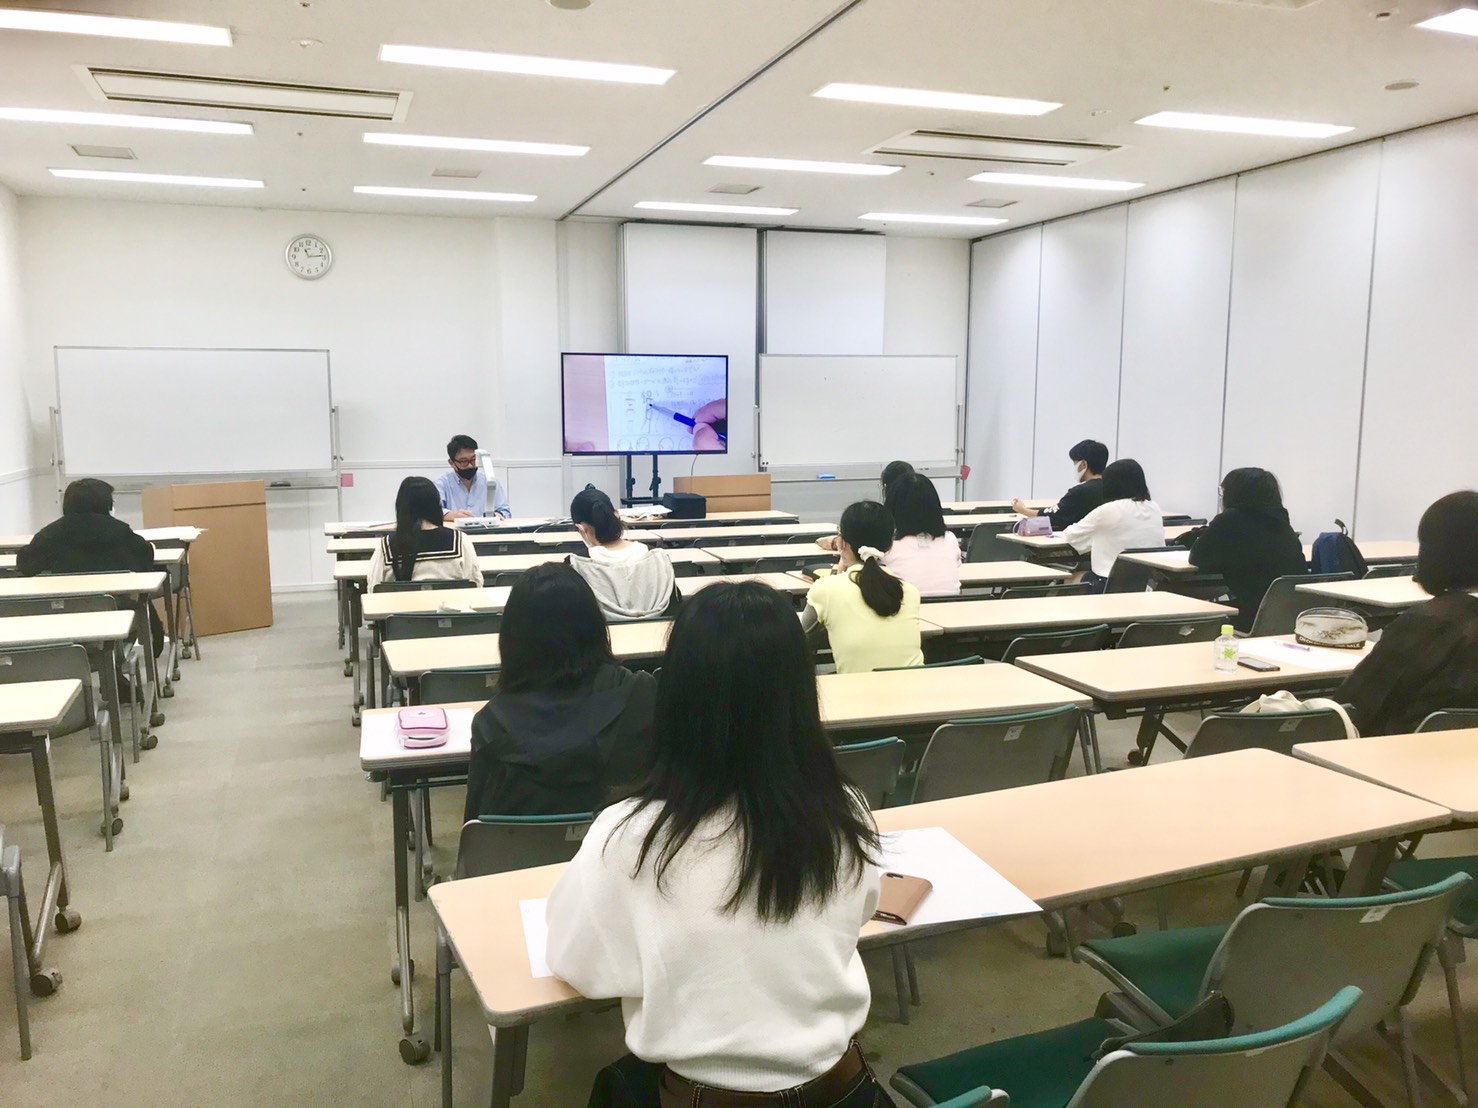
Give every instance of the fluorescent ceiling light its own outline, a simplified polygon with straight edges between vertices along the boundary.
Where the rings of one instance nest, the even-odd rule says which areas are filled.
[[[1128,191],[1145,187],[1143,183],[1124,181],[1022,173],[987,171],[970,176],[969,181],[995,184],[1104,191]]]
[[[159,184],[225,188],[256,189],[264,187],[264,182],[258,180],[218,177],[196,176],[135,172],[80,169],[63,169],[53,168],[48,171],[54,176],[60,178],[109,181],[144,184]]]
[[[706,159],[704,165],[741,168],[871,176],[885,176],[901,171],[902,166],[865,163],[854,163],[781,158],[716,155]]]
[[[1227,133],[1281,137],[1325,138],[1352,131],[1350,126],[1199,113],[1164,111],[1137,120],[1136,124],[1156,127]]]
[[[353,191],[358,194],[406,197],[509,202],[532,202],[538,199],[537,195],[484,191],[384,186],[356,185]]]
[[[1430,18],[1414,25],[1421,28],[1471,36],[1478,36],[1478,9],[1463,7],[1441,15]]]
[[[222,121],[84,111],[58,110],[18,107],[0,107],[0,120],[27,122],[50,123],[218,134],[251,135],[254,129],[250,123],[226,122]]]
[[[232,42],[230,28],[186,23],[63,12],[10,9],[0,9],[0,29],[49,32],[213,46],[231,46]]]
[[[501,153],[576,157],[582,156],[589,152],[589,146],[503,140],[408,134],[367,132],[363,136],[365,143],[384,145],[433,149],[446,149]]]
[[[859,84],[831,83],[813,93],[815,97],[861,102],[925,108],[934,108],[995,114],[1034,116],[1043,115],[1062,106],[1058,103],[1026,99]]]
[[[787,216],[795,214],[800,209],[790,208],[747,205],[735,205],[655,201],[642,201],[635,204],[634,208],[665,211],[772,216]]]
[[[675,74],[674,70],[635,65],[418,46],[385,44],[380,47],[380,61],[504,73],[650,85],[663,85]]]
[[[1003,224],[1009,221],[1002,218],[953,215],[938,215],[903,213],[870,212],[859,215],[858,220],[865,221],[976,226],[990,226]]]

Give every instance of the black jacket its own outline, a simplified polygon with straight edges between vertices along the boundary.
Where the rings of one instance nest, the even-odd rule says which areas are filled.
[[[1062,496],[1055,508],[1039,513],[1051,520],[1054,531],[1061,531],[1082,519],[1105,502],[1102,477],[1093,477],[1075,485]]]
[[[598,811],[611,799],[613,790],[635,782],[648,767],[652,752],[656,680],[651,674],[630,672],[617,664],[603,665],[590,684],[576,690],[496,694],[473,719],[465,820],[484,815],[546,815]]]
[[[17,555],[17,568],[22,575],[58,574],[125,571],[146,572],[154,569],[154,552],[150,543],[131,529],[128,524],[110,515],[95,513],[75,513],[63,516],[42,528]]]
[[[1250,630],[1259,607],[1272,581],[1278,577],[1308,573],[1308,567],[1299,538],[1284,512],[1279,516],[1241,509],[1228,509],[1212,519],[1208,525],[1180,536],[1179,543],[1190,547],[1189,562],[1198,569],[1222,575],[1233,603],[1239,610],[1234,624],[1240,630]]]
[[[1373,735],[1411,733],[1426,716],[1441,709],[1478,708],[1478,599],[1461,591],[1446,594],[1407,611],[1386,629],[1372,651],[1333,695],[1335,699],[1353,706],[1353,719],[1362,734]]]

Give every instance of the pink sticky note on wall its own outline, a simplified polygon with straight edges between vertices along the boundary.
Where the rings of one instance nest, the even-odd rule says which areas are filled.
[[[354,486],[354,474],[346,472],[340,474],[340,483],[341,487],[349,488]]]

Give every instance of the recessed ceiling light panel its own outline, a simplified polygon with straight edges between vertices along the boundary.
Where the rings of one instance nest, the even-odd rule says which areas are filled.
[[[539,198],[535,195],[484,191],[361,185],[356,185],[353,190],[356,194],[405,197],[489,201],[518,203],[533,202]]]
[[[155,184],[243,189],[259,189],[265,187],[263,182],[259,180],[204,176],[178,175],[138,172],[52,168],[48,171],[54,176],[60,178],[119,182],[124,183]]]
[[[921,224],[976,226],[992,226],[1008,223],[1006,219],[995,217],[951,215],[936,215],[917,213],[868,212],[857,217],[862,221]]]
[[[675,70],[636,65],[408,45],[386,44],[380,47],[380,61],[502,73],[651,85],[664,85],[674,74]]]
[[[104,158],[118,160],[136,160],[136,156],[131,148],[114,146],[82,144],[71,144],[71,148],[79,157],[96,158]]]
[[[716,155],[705,159],[705,165],[726,167],[868,176],[887,176],[902,170],[903,166],[866,163],[856,163],[780,158],[724,155]]]
[[[1420,28],[1469,36],[1478,37],[1478,8],[1462,7],[1447,13],[1430,18],[1414,25]]]
[[[372,144],[431,149],[447,149],[497,153],[575,157],[583,156],[589,152],[589,146],[520,141],[409,134],[366,132],[363,137],[365,143]]]
[[[780,207],[656,201],[641,201],[633,205],[638,209],[699,213],[707,213],[731,215],[786,216],[795,214],[800,209]]]
[[[1352,131],[1352,126],[1213,114],[1165,111],[1136,120],[1138,125],[1177,129],[1277,137],[1326,138]]]
[[[1061,107],[1061,103],[986,95],[846,83],[831,83],[816,91],[813,95],[822,98],[899,106],[965,111],[993,114],[1040,116]]]
[[[213,46],[231,46],[232,42],[230,28],[187,23],[64,12],[11,9],[0,9],[0,29],[76,34],[93,36]]]
[[[85,111],[79,111],[0,106],[0,120],[156,130],[233,135],[251,135],[254,129],[250,123]]]
[[[1114,180],[990,171],[972,175],[969,181],[1006,185],[1101,191],[1129,191],[1145,187],[1143,183]]]

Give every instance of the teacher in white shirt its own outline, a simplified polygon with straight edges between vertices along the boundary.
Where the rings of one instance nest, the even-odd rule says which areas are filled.
[[[511,514],[505,490],[495,479],[491,479],[478,463],[478,444],[472,437],[460,434],[452,437],[446,448],[450,467],[433,480],[440,495],[444,521],[466,518],[482,518],[492,514],[504,519],[510,518]],[[488,510],[490,490],[492,494],[492,512]]]

